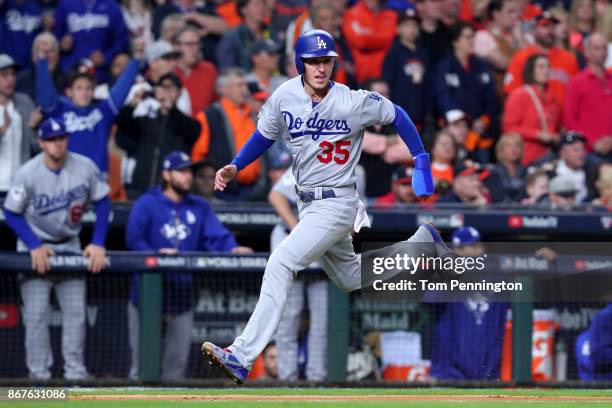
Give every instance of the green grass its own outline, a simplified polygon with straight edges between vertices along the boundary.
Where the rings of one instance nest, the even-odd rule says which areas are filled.
[[[71,395],[105,395],[109,394],[118,395],[141,394],[160,395],[158,394],[170,395],[174,394],[205,395],[277,395],[281,396],[288,395],[411,395],[433,396],[444,395],[493,395],[516,396],[568,396],[591,397],[612,397],[612,390],[582,389],[542,389],[538,388],[532,389],[483,389],[445,388],[311,388],[246,388],[237,387],[233,388],[171,389],[157,389],[153,388],[143,389],[125,389],[101,388],[84,391],[76,389],[71,391]]]
[[[17,408],[53,408],[76,407],[92,408],[97,407],[155,408],[192,407],[221,408],[319,408],[327,407],[336,408],[397,408],[401,407],[420,408],[517,408],[525,407],[533,408],[589,408],[610,407],[610,403],[584,402],[497,402],[475,402],[471,401],[457,402],[406,402],[382,402],[378,403],[369,401],[359,402],[352,401],[348,402],[300,402],[280,401],[276,402],[268,401],[263,402],[237,401],[215,402],[189,401],[80,401],[63,402],[64,403],[48,402],[33,403],[29,402],[20,402],[12,405]]]
[[[283,407],[294,408],[324,407],[337,408],[390,408],[399,407],[422,408],[520,408],[524,407],[563,408],[612,407],[612,396],[612,390],[546,389],[477,389],[429,388],[416,389],[338,388],[222,388],[200,389],[126,389],[101,388],[97,389],[71,389],[68,395],[128,395],[132,394],[161,395],[188,395],[192,396],[207,395],[223,396],[227,395],[266,396],[276,396],[307,395],[313,398],[308,401],[213,401],[191,400],[161,401],[139,400],[103,401],[52,401],[43,402],[21,401],[0,401],[0,407],[5,406],[20,408],[55,408],[76,407],[80,408],[109,407],[146,408],[204,407],[227,408],[279,408]],[[317,401],[317,396],[369,395],[459,396],[459,401],[343,401],[341,397],[336,401]],[[509,401],[505,400],[477,401],[461,401],[460,396],[468,397],[473,395],[530,396],[535,398],[560,396],[571,397],[607,397],[611,400],[603,402],[585,401]],[[0,389],[0,395],[6,395],[6,389]]]

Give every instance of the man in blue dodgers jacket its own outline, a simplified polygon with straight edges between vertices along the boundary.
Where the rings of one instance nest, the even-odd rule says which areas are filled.
[[[126,233],[126,245],[130,250],[143,251],[153,251],[166,255],[172,255],[185,251],[220,251],[242,254],[253,253],[251,248],[239,246],[232,235],[220,222],[206,201],[200,197],[189,194],[193,180],[192,163],[185,152],[173,151],[164,158],[162,177],[162,187],[150,190],[137,200],[131,212]],[[165,345],[162,362],[162,380],[179,380],[184,378],[190,347],[193,318],[192,305],[192,275],[188,272],[173,271],[165,274],[163,282],[163,311],[166,322]],[[128,305],[128,320],[131,355],[130,378],[137,379],[139,362],[139,319],[137,310],[140,275],[135,274],[130,301]]]

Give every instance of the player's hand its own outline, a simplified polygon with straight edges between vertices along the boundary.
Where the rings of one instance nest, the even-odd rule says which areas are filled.
[[[83,256],[89,259],[88,270],[94,273],[98,273],[102,271],[106,265],[106,252],[105,247],[93,244],[89,244],[83,252]]]
[[[233,248],[231,251],[232,254],[240,254],[238,255],[247,254],[251,254],[254,252],[252,248],[244,246],[240,246]]]
[[[215,184],[214,189],[218,191],[224,191],[230,181],[234,178],[237,173],[237,167],[231,164],[225,166],[217,171],[215,179]]]
[[[158,252],[161,254],[166,255],[175,255],[178,253],[178,249],[174,248],[160,248]]]
[[[50,271],[51,264],[50,263],[50,257],[56,255],[51,249],[44,245],[39,247],[30,251],[31,259],[32,270],[36,271],[39,274],[44,274]]]
[[[415,162],[415,166],[412,177],[412,186],[415,193],[419,198],[423,198],[431,196],[434,191],[434,183],[430,163],[429,154],[425,153],[422,153],[414,157]]]

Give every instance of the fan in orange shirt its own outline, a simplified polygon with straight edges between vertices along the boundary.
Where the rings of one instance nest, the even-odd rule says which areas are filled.
[[[397,15],[394,11],[384,8],[383,0],[361,0],[346,12],[343,23],[343,33],[346,39],[356,64],[356,81],[361,82],[369,78],[377,78],[381,76],[383,62],[387,52],[391,46],[396,34]]]
[[[542,53],[548,56],[550,63],[550,74],[548,82],[548,87],[551,94],[562,111],[565,99],[566,90],[570,79],[579,72],[578,64],[574,55],[570,52],[554,46],[554,25],[559,21],[549,13],[545,12],[536,17],[535,22],[534,34],[535,44],[527,47],[517,52],[513,57],[508,68],[504,82],[504,92],[507,94],[522,85],[522,73],[527,60],[531,55]]]

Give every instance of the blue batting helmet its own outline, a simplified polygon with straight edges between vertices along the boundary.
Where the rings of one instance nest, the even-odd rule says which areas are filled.
[[[295,46],[295,62],[298,73],[303,75],[304,69],[304,65],[302,59],[307,58],[330,57],[338,57],[336,50],[335,40],[333,38],[329,33],[323,30],[313,29],[314,30],[309,30],[302,34],[298,39]]]

